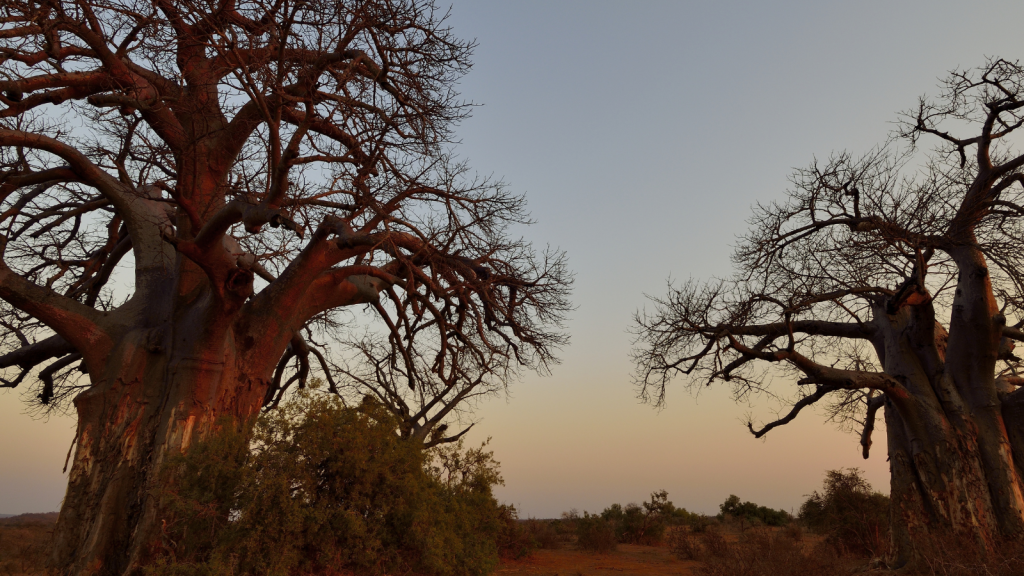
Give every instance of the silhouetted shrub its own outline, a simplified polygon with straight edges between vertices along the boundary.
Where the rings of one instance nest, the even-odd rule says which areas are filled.
[[[667,492],[663,490],[651,493],[651,500],[640,505],[631,503],[623,507],[618,504],[614,504],[602,512],[601,517],[613,524],[618,542],[634,544],[653,545],[661,542],[665,530],[669,523],[676,517],[674,504],[667,500]]]
[[[702,514],[694,514],[690,520],[689,526],[691,531],[697,533],[702,533],[710,527],[718,525],[718,519],[714,517]]]
[[[559,548],[561,543],[565,540],[556,528],[559,521],[530,519],[526,521],[526,527],[533,539],[537,547],[543,549],[554,549]]]
[[[792,521],[792,516],[785,511],[773,509],[750,502],[741,502],[739,497],[731,494],[720,507],[719,520],[725,520],[731,518],[754,525],[784,526]]]
[[[560,542],[566,544],[576,543],[577,537],[577,522],[580,516],[577,510],[574,508],[566,512],[563,512],[560,519],[552,521],[551,525],[557,535]]]
[[[858,469],[826,471],[822,492],[814,492],[801,506],[799,519],[813,531],[826,535],[828,542],[840,550],[860,555],[879,556],[885,554],[888,544],[889,497],[874,491]]]
[[[499,507],[500,513],[500,527],[497,541],[498,551],[500,558],[517,560],[529,556],[538,546],[533,532],[528,524],[520,521],[517,512],[512,505],[503,505]]]
[[[371,574],[415,572],[440,576],[485,575],[497,566],[499,538],[515,510],[499,507],[490,490],[502,481],[489,451],[452,445],[429,454],[397,435],[398,421],[373,402],[353,409],[325,396],[300,393],[295,399],[256,421],[251,445],[243,434],[230,428],[192,447],[186,455],[171,459],[165,469],[173,488],[162,494],[165,530],[159,562],[149,572],[168,575],[243,574],[261,575],[331,573],[346,569]]]
[[[597,514],[593,515],[585,512],[583,516],[577,516],[575,520],[576,527],[577,545],[580,549],[593,552],[608,552],[616,549],[617,541],[614,524]]]
[[[615,503],[604,510],[600,515],[615,526],[616,536],[620,543],[655,545],[662,542],[666,528],[670,526],[689,525],[701,521],[702,515],[689,512],[683,508],[677,508],[667,499],[668,493],[663,490],[652,492],[650,500],[641,504],[629,503],[625,507]]]

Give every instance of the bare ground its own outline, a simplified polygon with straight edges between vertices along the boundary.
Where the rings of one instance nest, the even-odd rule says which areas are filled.
[[[552,550],[538,550],[530,557],[522,560],[504,562],[494,574],[514,574],[556,576],[624,575],[672,576],[693,574],[692,569],[699,566],[699,562],[678,560],[672,556],[667,547],[657,547],[621,544],[615,552],[599,554],[580,551],[574,548],[567,548]]]

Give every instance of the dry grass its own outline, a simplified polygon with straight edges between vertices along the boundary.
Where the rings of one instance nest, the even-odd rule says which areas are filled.
[[[581,550],[574,544],[560,542],[550,521],[527,521],[528,529],[537,535],[550,532],[538,540],[548,541],[546,546],[531,557],[515,561],[504,561],[496,574],[571,575],[608,574],[722,576],[832,576],[865,568],[870,559],[854,556],[839,556],[820,535],[803,533],[799,530],[758,528],[740,532],[721,527],[713,527],[699,533],[683,528],[672,529],[667,535],[665,546],[620,545],[618,551],[602,554]],[[916,572],[906,572],[907,576],[1018,576],[1024,573],[1024,544],[1004,544],[988,555],[979,552],[970,542],[950,539],[921,550],[922,563]],[[27,515],[0,520],[0,576],[42,576],[56,513]],[[896,574],[874,569],[871,574]]]
[[[44,567],[54,524],[57,516],[56,512],[46,514],[27,514],[10,518],[0,519],[0,576],[40,575],[45,573]]]
[[[761,528],[746,530],[736,543],[726,544],[723,538],[711,544],[705,533],[705,549],[707,553],[702,567],[695,572],[704,576],[828,576],[845,572],[846,564],[831,547],[820,544],[807,547],[784,531],[773,531]]]
[[[961,538],[939,538],[927,545],[923,545],[919,551],[920,564],[916,573],[928,576],[1019,576],[1024,573],[1024,543],[1016,542],[1001,543],[995,546],[993,550],[986,552],[977,547],[972,540]]]

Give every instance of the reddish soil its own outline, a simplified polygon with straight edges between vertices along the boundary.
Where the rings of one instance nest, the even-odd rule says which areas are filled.
[[[518,561],[504,561],[495,574],[514,574],[556,576],[624,575],[641,574],[647,576],[691,575],[698,562],[679,560],[672,556],[667,547],[657,547],[620,544],[616,551],[603,554],[584,552],[570,547],[553,550],[537,550],[531,557]]]

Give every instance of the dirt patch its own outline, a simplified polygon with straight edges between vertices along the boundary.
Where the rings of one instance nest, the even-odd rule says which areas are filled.
[[[640,574],[654,576],[694,575],[693,568],[699,566],[699,562],[678,560],[672,555],[667,547],[661,547],[619,544],[617,551],[604,554],[587,553],[570,547],[553,550],[538,550],[530,557],[522,560],[504,562],[494,574],[512,574],[560,576],[621,575]]]

